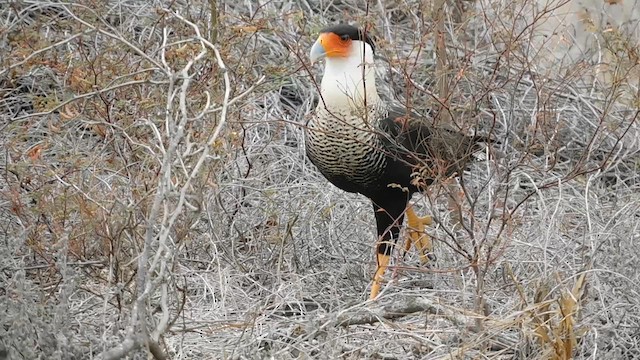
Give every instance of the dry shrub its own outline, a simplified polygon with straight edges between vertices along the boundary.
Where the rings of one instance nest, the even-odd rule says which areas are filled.
[[[426,2],[255,2],[246,0],[193,4],[125,1],[60,3],[16,1],[0,5],[0,141],[1,305],[5,313],[0,330],[0,350],[13,358],[127,357],[222,358],[358,358],[369,357],[464,358],[630,358],[638,355],[638,265],[638,147],[637,35],[620,24],[603,25],[592,11],[581,18],[600,45],[582,48],[579,58],[546,58],[547,51],[561,47],[556,33],[543,37],[567,2],[487,1],[430,4]],[[416,201],[418,208],[433,215],[435,226],[426,231],[436,240],[437,262],[430,268],[414,266],[415,254],[397,255],[387,288],[377,303],[362,302],[373,270],[374,225],[369,203],[361,197],[332,188],[305,159],[303,133],[307,115],[317,103],[318,70],[307,63],[307,50],[320,27],[338,21],[365,23],[379,39],[379,88],[383,96],[460,130],[485,135],[495,140],[479,162],[472,164],[459,182],[442,177]]]

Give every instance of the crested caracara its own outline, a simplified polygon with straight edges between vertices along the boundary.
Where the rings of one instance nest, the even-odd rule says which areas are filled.
[[[460,173],[476,147],[477,139],[455,131],[431,126],[428,119],[419,116],[408,110],[386,104],[377,93],[374,65],[375,44],[365,31],[352,26],[341,24],[324,28],[311,48],[310,57],[312,63],[325,58],[325,68],[320,88],[321,99],[307,127],[306,138],[307,156],[328,180],[342,190],[361,194],[371,199],[376,219],[378,236],[377,251],[377,269],[374,275],[370,295],[371,300],[377,297],[383,275],[387,267],[405,215],[407,215],[408,228],[407,251],[412,243],[418,249],[422,262],[428,261],[432,249],[431,240],[424,232],[425,225],[431,224],[431,217],[418,217],[409,204],[412,195],[419,190],[416,184],[416,173],[424,186],[432,183],[437,175],[451,175]]]

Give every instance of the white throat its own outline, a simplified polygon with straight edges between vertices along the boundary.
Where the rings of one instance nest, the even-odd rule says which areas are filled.
[[[345,58],[333,57],[326,57],[325,69],[321,84],[321,91],[322,99],[319,105],[323,107],[326,105],[327,109],[339,108],[362,109],[365,105],[368,107],[378,103],[379,97],[376,89],[373,51],[370,45],[361,41],[353,41],[353,50],[350,56]]]

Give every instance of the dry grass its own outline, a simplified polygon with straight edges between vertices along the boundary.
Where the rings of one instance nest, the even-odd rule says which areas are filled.
[[[640,357],[640,251],[640,169],[637,29],[593,27],[599,46],[549,67],[536,29],[559,3],[542,8],[538,17],[528,18],[533,3],[520,1],[463,3],[461,9],[446,8],[447,62],[438,64],[438,74],[450,82],[434,79],[437,11],[417,0],[384,7],[383,2],[282,2],[220,1],[217,7],[176,3],[117,1],[69,5],[33,0],[0,4],[0,308],[0,358],[143,358],[210,359],[366,358],[623,359]],[[374,265],[375,225],[369,202],[359,195],[347,194],[330,185],[304,157],[305,118],[316,105],[319,68],[310,68],[306,55],[318,29],[337,20],[370,24],[379,39],[379,87],[387,98],[419,110],[447,105],[446,111],[461,129],[478,131],[497,139],[485,159],[473,165],[460,184],[444,179],[415,200],[421,212],[433,214],[436,225],[427,231],[436,239],[437,262],[428,267],[419,267],[417,254],[397,254],[387,287],[377,302],[364,301]]]

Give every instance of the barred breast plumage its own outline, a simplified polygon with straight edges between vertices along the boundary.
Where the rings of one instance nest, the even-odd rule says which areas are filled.
[[[365,193],[377,184],[386,166],[386,158],[382,142],[379,136],[380,130],[376,120],[380,118],[381,110],[374,108],[365,116],[371,123],[364,122],[366,118],[349,109],[336,109],[330,112],[321,105],[316,110],[315,116],[310,120],[306,134],[307,150],[308,157],[327,179],[345,191]]]

